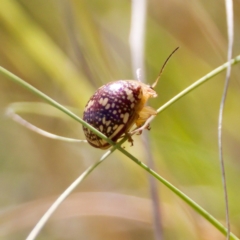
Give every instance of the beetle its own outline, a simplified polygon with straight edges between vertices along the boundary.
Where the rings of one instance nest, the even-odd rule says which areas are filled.
[[[135,123],[137,128],[142,127],[149,117],[157,114],[157,111],[149,106],[145,105],[149,98],[157,97],[157,93],[152,89],[156,86],[164,67],[171,56],[179,48],[176,48],[170,55],[165,62],[155,82],[151,86],[136,80],[120,80],[108,83],[99,88],[89,100],[85,107],[82,119],[98,130],[115,143],[124,135],[129,135],[129,141],[133,144],[129,131]],[[89,144],[96,148],[105,149],[109,148],[112,145],[98,136],[85,126],[83,126],[84,133]]]
[[[125,134],[127,134],[134,124],[138,127],[142,126],[149,117],[158,113],[151,107],[145,105],[148,99],[157,96],[156,92],[148,85],[136,80],[119,80],[108,83],[99,88],[90,99],[86,105],[84,110],[83,119],[85,121],[105,135],[114,142],[118,142],[116,141]],[[99,137],[89,129],[83,126],[84,133],[89,144],[96,148],[105,149],[109,148],[111,145],[103,139]]]

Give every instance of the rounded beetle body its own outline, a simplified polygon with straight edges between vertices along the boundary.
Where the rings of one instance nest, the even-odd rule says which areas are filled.
[[[149,98],[157,96],[156,92],[149,86],[136,80],[118,80],[120,81],[111,82],[99,88],[91,98],[86,105],[82,119],[98,130],[114,142],[116,142],[119,138],[128,133],[131,128],[135,123],[137,127],[139,127],[144,124],[147,119],[152,115],[156,115],[156,111],[150,107],[144,105]],[[89,144],[97,148],[106,149],[110,147],[110,144],[95,134],[89,129],[83,126],[84,133]]]

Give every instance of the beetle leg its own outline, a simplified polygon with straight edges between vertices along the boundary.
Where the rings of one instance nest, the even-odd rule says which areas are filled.
[[[137,128],[140,128],[147,120],[147,119],[153,115],[156,115],[157,114],[156,110],[149,106],[144,106],[142,110],[139,113],[139,115],[136,121],[135,122],[137,126]],[[145,128],[145,129],[150,130],[150,125],[147,125]],[[142,132],[142,129],[138,132],[139,136]]]
[[[127,136],[128,140],[129,143],[130,141],[132,147],[134,144],[133,143],[134,141],[131,135],[132,134],[126,133],[124,134]]]

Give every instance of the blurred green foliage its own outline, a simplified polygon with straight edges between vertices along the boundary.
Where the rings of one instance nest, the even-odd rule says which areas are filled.
[[[97,88],[107,82],[119,79],[132,79],[130,53],[128,41],[131,16],[131,1],[83,1],[2,0],[0,4],[0,65],[17,75],[64,105],[69,105],[77,109],[80,116],[87,101]],[[20,101],[40,101],[37,97],[0,76],[0,191],[0,238],[9,239],[23,239],[53,200],[80,174],[91,164],[101,157],[104,152],[85,144],[77,144],[60,142],[45,138],[27,130],[5,117],[5,109],[10,103]],[[222,73],[183,98],[155,118],[151,125],[150,138],[157,172],[174,184],[212,214],[220,221],[225,222],[225,214],[217,142],[217,127],[219,106],[226,74]],[[149,101],[149,105],[157,108],[193,82],[226,61],[227,44],[224,1],[160,1],[148,0],[145,59],[148,83],[153,82],[166,58],[175,47],[180,46],[180,50],[173,56],[165,69],[157,88],[158,98]],[[38,239],[153,239],[151,212],[149,202],[143,202],[140,209],[126,208],[126,203],[117,201],[115,193],[123,194],[126,202],[132,201],[139,205],[140,199],[129,200],[127,196],[134,196],[145,199],[149,199],[149,188],[147,174],[120,153],[115,152],[110,158],[87,178],[72,197],[78,197],[80,203],[73,206],[66,201],[66,205],[62,207],[62,215],[57,216],[43,230]],[[240,170],[240,135],[239,80],[240,68],[237,64],[233,69],[224,115],[223,139],[232,231],[239,236],[240,232],[239,176]],[[167,189],[158,183],[161,205],[161,212],[165,239],[225,239],[222,235]],[[22,114],[25,118],[35,125],[55,134],[83,139],[82,127],[72,120],[28,114]],[[90,197],[87,202],[81,203],[81,194],[85,192],[103,192],[101,198],[115,196],[116,199],[104,206]],[[240,53],[240,9],[239,2],[235,1],[235,37],[234,56]],[[125,143],[126,149],[144,162],[141,137],[134,136],[134,148]],[[133,217],[138,212],[144,214]],[[122,209],[122,216],[117,212]]]

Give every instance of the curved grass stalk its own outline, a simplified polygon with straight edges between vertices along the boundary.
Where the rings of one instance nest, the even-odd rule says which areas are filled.
[[[26,82],[17,76],[0,66],[0,73],[1,73],[9,79],[25,88],[41,98],[42,99],[54,107],[58,109],[66,114],[75,120],[80,123],[84,126],[88,128],[93,132],[100,137],[105,140],[112,145],[115,145],[115,143],[113,142],[103,134],[90,125],[84,121],[79,117],[75,114],[62,105],[57,102],[45,94]]]
[[[54,134],[48,132],[42,129],[37,127],[26,120],[16,113],[19,109],[23,109],[25,104],[28,105],[34,105],[34,103],[12,103],[14,104],[10,104],[6,111],[6,116],[8,117],[19,124],[36,133],[45,137],[66,142],[70,142],[87,143],[87,141],[78,139],[64,137]],[[35,104],[38,105],[39,105],[39,103]]]
[[[39,221],[32,230],[26,239],[27,240],[34,240],[51,216],[57,209],[60,205],[71,193],[93,170],[109,156],[112,152],[116,150],[118,144],[120,146],[121,143],[119,143],[105,153],[101,158],[101,159],[89,167],[72,183],[58,198],[45,213]]]
[[[145,170],[161,182],[201,215],[208,221],[217,229],[222,233],[226,235],[227,233],[227,229],[211,215],[186,195],[166,180],[159,175],[124,149],[119,146],[128,139],[126,137],[117,144],[114,143],[104,135],[85,122],[83,120],[73,113],[43,93],[13,74],[2,67],[0,67],[0,71],[4,76],[13,81],[21,85],[27,89],[31,91],[53,106],[65,113],[69,116],[82,124],[87,127],[97,135],[101,137],[108,142],[114,146],[106,153],[105,153],[101,159],[106,156],[110,154],[116,149],[117,149],[127,156]],[[208,74],[204,77],[200,79],[180,93],[158,109],[158,113],[162,111],[182,97],[214,76],[226,69],[229,63],[225,63]],[[84,172],[75,182],[79,183],[79,180],[82,181],[95,167],[99,165],[102,161],[98,162]],[[233,65],[240,61],[240,55],[233,59],[229,62]],[[235,240],[240,240],[235,235],[231,233],[230,235],[230,239]]]
[[[70,138],[64,137],[54,134],[48,132],[44,130],[37,127],[24,119],[17,114],[12,111],[11,109],[7,109],[6,115],[14,121],[32,131],[37,133],[38,134],[43,136],[49,138],[56,140],[58,140],[68,142],[82,142],[87,143],[87,141],[86,140],[82,140]]]
[[[49,117],[58,118],[64,120],[71,120],[68,115],[67,115],[61,111],[60,111],[51,105],[47,104],[49,103],[39,102],[29,102],[23,101],[25,102],[14,102],[9,104],[7,108],[9,108],[13,110],[14,112],[20,114],[18,113],[41,115]],[[80,113],[81,112],[77,109],[70,106],[64,106],[71,111],[76,113]]]
[[[223,112],[227,95],[230,78],[231,72],[231,64],[229,63],[227,68],[225,82],[224,88],[220,105],[218,123],[218,139],[219,159],[222,176],[222,181],[224,194],[225,206],[225,214],[227,229],[227,235],[226,239],[229,240],[230,238],[231,227],[230,225],[229,206],[228,195],[226,179],[225,168],[224,160],[223,155],[222,131],[223,113]],[[232,57],[233,46],[234,34],[234,29],[233,4],[232,0],[225,0],[226,14],[226,18],[228,34],[228,49],[227,60],[230,61]]]

